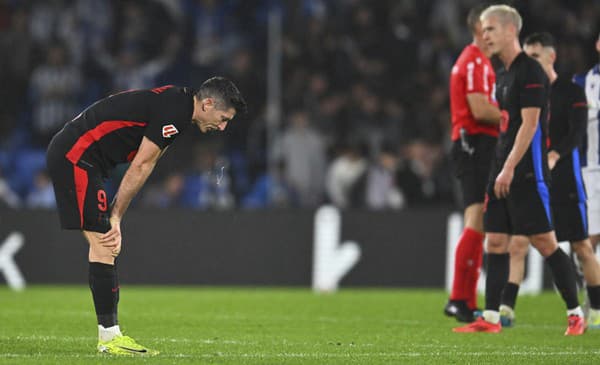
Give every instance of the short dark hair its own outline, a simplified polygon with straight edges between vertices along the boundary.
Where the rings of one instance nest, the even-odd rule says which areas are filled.
[[[487,7],[486,4],[478,4],[471,8],[467,16],[467,21],[466,21],[468,28],[472,34],[475,34],[476,29],[476,25],[480,22],[480,16],[484,9]]]
[[[223,77],[217,76],[209,79],[202,83],[195,95],[201,99],[210,98],[214,98],[220,109],[227,109],[232,108],[236,110],[236,113],[241,114],[245,113],[247,109],[247,104],[240,92],[233,82]]]
[[[525,38],[524,43],[526,45],[530,45],[539,44],[543,47],[550,47],[554,48],[555,46],[555,42],[554,38],[550,33],[546,32],[538,32],[530,35]]]

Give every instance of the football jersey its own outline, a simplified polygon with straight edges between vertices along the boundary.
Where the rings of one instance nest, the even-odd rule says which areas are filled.
[[[549,129],[549,150],[554,150],[560,154],[560,158],[551,172],[551,193],[553,202],[574,201],[585,201],[585,191],[581,171],[579,147],[582,142],[587,126],[587,109],[586,98],[583,90],[569,79],[560,76],[551,84]]]
[[[460,130],[464,129],[468,135],[483,134],[498,137],[498,127],[494,125],[483,123],[476,121],[469,107],[467,96],[470,93],[481,93],[487,95],[489,101],[495,103],[494,96],[496,76],[490,61],[475,44],[471,44],[463,50],[453,67],[450,78],[450,105],[452,120],[452,128],[451,137],[454,142],[460,138]]]
[[[595,170],[600,169],[600,126],[599,122],[600,114],[600,63],[584,74],[575,76],[574,81],[583,88],[586,96],[588,107],[586,136],[584,139],[581,150],[582,152],[581,160],[582,166],[586,169]]]
[[[98,101],[86,109],[72,121],[68,122],[60,133],[69,136],[66,157],[70,161],[83,167],[96,167],[103,171],[107,172],[119,163],[130,162],[135,156],[143,138],[146,137],[162,149],[166,148],[185,130],[191,125],[195,90],[168,85],[159,88],[121,92]],[[65,141],[64,137],[60,140]]]
[[[522,124],[521,109],[531,107],[541,108],[536,132],[527,150],[515,168],[513,182],[517,182],[524,179],[540,181],[547,181],[548,175],[546,140],[547,134],[547,117],[549,98],[549,81],[539,62],[529,57],[522,51],[514,60],[508,69],[499,75],[496,87],[496,98],[501,109],[507,111],[510,119],[505,123],[501,124],[495,159],[493,161],[491,179],[495,180],[502,169],[506,160],[514,145],[517,134]]]

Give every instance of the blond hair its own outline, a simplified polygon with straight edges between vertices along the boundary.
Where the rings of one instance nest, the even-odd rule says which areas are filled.
[[[517,30],[517,34],[521,31],[522,25],[522,19],[520,15],[516,9],[510,6],[506,5],[492,5],[485,9],[481,14],[480,18],[482,21],[486,18],[493,16],[498,18],[499,21],[503,24],[509,23],[514,25]]]

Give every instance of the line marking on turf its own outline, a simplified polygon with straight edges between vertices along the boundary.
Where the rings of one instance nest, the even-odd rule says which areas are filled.
[[[528,351],[506,352],[502,351],[484,352],[467,352],[463,351],[450,353],[444,352],[385,352],[363,353],[322,353],[318,352],[312,353],[272,353],[268,354],[254,353],[223,353],[219,352],[212,354],[199,354],[195,355],[178,353],[174,354],[161,354],[156,358],[251,358],[262,359],[285,358],[346,358],[379,357],[386,358],[395,357],[399,358],[404,357],[438,357],[461,356],[483,357],[496,356],[502,357],[511,356],[544,357],[563,356],[592,355],[600,355],[600,350],[593,351],[558,351],[552,352]],[[0,358],[37,358],[42,357],[49,358],[98,358],[106,356],[102,354],[56,354],[40,353],[30,354],[6,353],[0,354]]]

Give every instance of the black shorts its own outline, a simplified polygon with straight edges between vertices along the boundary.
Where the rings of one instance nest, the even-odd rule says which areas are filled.
[[[463,200],[463,207],[465,208],[476,203],[483,203],[485,198],[486,187],[489,176],[490,168],[495,149],[497,139],[487,135],[479,134],[477,135],[465,136],[465,140],[461,139],[453,142],[451,154],[455,176],[459,179]]]
[[[495,233],[504,233],[512,235],[524,235],[529,236],[537,234],[549,232],[553,230],[552,219],[552,211],[550,205],[550,197],[547,185],[543,180],[537,182],[532,180],[513,183],[510,188],[510,193],[506,198],[498,199],[492,194],[494,181],[489,183],[484,210],[484,227],[486,232]]]
[[[106,174],[81,160],[76,166],[65,157],[72,144],[69,137],[59,133],[50,143],[47,153],[47,167],[52,180],[61,224],[62,228],[92,231],[104,233],[110,230],[110,206],[105,189]]]
[[[587,206],[585,201],[580,202],[576,201],[566,201],[564,202],[552,202],[552,210],[556,235],[558,242],[567,241],[571,242],[584,240],[588,238]]]

